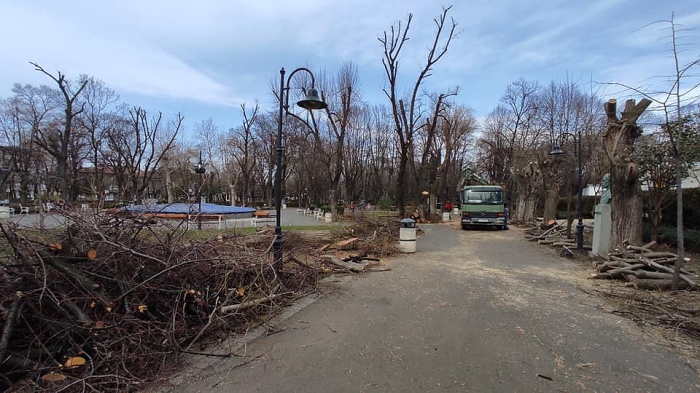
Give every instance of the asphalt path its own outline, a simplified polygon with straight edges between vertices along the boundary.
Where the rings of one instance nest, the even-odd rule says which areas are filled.
[[[420,225],[425,234],[418,239],[417,252],[384,261],[391,271],[339,277],[345,281],[317,301],[306,301],[269,328],[272,333],[235,345],[223,343],[235,352],[235,358],[192,358],[188,369],[159,386],[159,392],[588,392],[700,392],[700,380],[684,356],[660,344],[628,319],[609,312],[611,306],[590,291],[595,282],[585,279],[591,265],[559,257],[555,251],[524,240],[523,233],[515,227],[508,231],[462,231],[455,225]]]

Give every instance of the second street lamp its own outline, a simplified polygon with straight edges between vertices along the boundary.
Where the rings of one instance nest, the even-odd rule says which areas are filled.
[[[282,142],[284,114],[289,112],[289,83],[291,79],[297,72],[302,71],[307,72],[311,79],[311,86],[304,99],[297,102],[297,105],[305,109],[311,110],[318,109],[325,109],[328,105],[319,98],[318,92],[315,88],[315,79],[313,74],[309,69],[301,67],[296,69],[290,73],[285,85],[285,70],[283,67],[280,71],[279,110],[277,141],[277,155],[274,188],[276,217],[275,224],[275,237],[273,242],[274,258],[273,265],[278,266],[282,263],[282,248],[283,242],[281,225],[282,185],[282,170],[283,148]]]
[[[563,139],[568,136],[572,137],[577,147],[578,165],[578,222],[576,227],[577,231],[576,243],[577,245],[577,250],[582,251],[583,249],[583,235],[584,231],[583,216],[583,181],[582,158],[581,131],[580,129],[576,135],[567,132],[561,133],[557,142],[555,139],[555,144],[549,154],[552,155],[561,155],[565,154],[560,145]]]

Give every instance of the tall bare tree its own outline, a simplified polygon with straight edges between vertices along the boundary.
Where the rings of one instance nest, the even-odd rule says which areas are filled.
[[[88,82],[85,78],[77,83],[77,88],[73,89],[63,73],[59,72],[55,76],[45,70],[35,62],[29,62],[34,66],[36,70],[44,74],[53,80],[57,85],[63,100],[63,109],[64,115],[60,125],[50,126],[39,129],[35,137],[35,142],[56,159],[56,173],[61,197],[68,201],[72,201],[74,196],[70,186],[70,181],[73,177],[71,172],[69,162],[71,146],[75,146],[76,142],[73,133],[73,121],[75,117],[83,111],[83,108],[75,108],[76,101]]]
[[[92,184],[85,184],[90,189],[76,190],[81,193],[86,193],[90,192],[91,196],[103,197],[105,186],[104,181],[105,173],[108,169],[105,163],[104,154],[107,150],[103,142],[106,138],[106,134],[112,123],[118,121],[114,106],[119,98],[115,91],[107,87],[104,81],[84,76],[80,78],[88,81],[81,97],[78,101],[83,110],[76,118],[76,125],[84,134],[89,150],[87,159],[94,168],[95,174]],[[82,168],[82,162],[78,165]]]
[[[421,87],[425,81],[429,77],[435,65],[447,52],[450,44],[455,35],[456,23],[453,18],[447,18],[451,7],[444,7],[441,14],[434,21],[436,29],[434,39],[428,50],[425,62],[418,74],[407,97],[403,96],[399,80],[399,69],[401,54],[405,44],[409,39],[408,34],[414,15],[409,14],[404,25],[400,20],[396,25],[392,25],[389,31],[385,31],[378,39],[383,46],[384,52],[382,60],[388,85],[383,90],[389,102],[394,120],[394,128],[398,140],[399,156],[397,186],[396,194],[397,206],[401,215],[405,214],[405,206],[407,179],[407,171],[410,157],[413,153],[415,134],[423,124],[422,118],[424,112],[419,95]]]
[[[237,173],[229,184],[233,194],[237,183],[240,177],[242,184],[242,194],[247,198],[252,198],[253,172],[257,164],[257,154],[258,146],[255,142],[261,140],[256,129],[259,125],[258,119],[259,109],[257,103],[251,111],[247,110],[245,104],[241,104],[241,113],[243,117],[242,125],[236,129],[232,130],[229,140],[232,148],[233,159],[237,167],[233,170]]]
[[[330,182],[330,188],[329,203],[333,219],[338,220],[337,203],[340,191],[339,187],[343,172],[346,137],[350,128],[357,128],[357,113],[360,99],[358,93],[358,77],[356,65],[348,62],[343,65],[334,81],[332,91],[333,97],[325,93],[326,98],[330,101],[330,105],[325,109],[328,122],[328,130],[325,143],[319,133],[313,133],[316,142],[318,157],[322,157],[323,161],[327,164],[327,175]],[[328,149],[320,147],[326,145]]]

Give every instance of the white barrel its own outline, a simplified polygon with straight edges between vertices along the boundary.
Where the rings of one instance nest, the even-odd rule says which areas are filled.
[[[415,225],[415,221],[409,218],[405,218],[407,219],[400,220],[399,239],[399,251],[406,253],[412,253],[416,252],[416,241],[417,237],[416,235],[417,229]]]
[[[329,212],[324,214],[324,221],[327,222],[332,222],[332,213]]]
[[[442,215],[442,220],[445,221],[449,221],[451,219],[450,212],[443,212]]]

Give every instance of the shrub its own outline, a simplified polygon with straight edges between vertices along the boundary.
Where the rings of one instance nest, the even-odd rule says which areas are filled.
[[[696,252],[700,252],[700,230],[695,229],[685,228],[684,231],[684,246],[687,251]],[[675,226],[666,226],[659,228],[657,241],[662,244],[672,247],[676,247],[676,243],[677,235]],[[651,240],[651,224],[645,221],[643,229],[643,240],[647,242]]]
[[[388,196],[384,196],[379,200],[377,205],[379,210],[391,210],[391,206],[395,205],[393,199],[389,198]]]

